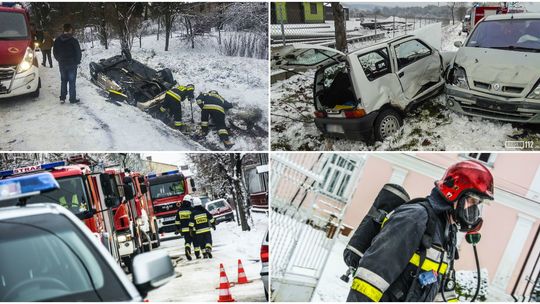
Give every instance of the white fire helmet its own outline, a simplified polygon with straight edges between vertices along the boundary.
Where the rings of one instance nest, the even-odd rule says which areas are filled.
[[[188,194],[189,195],[185,195],[183,199],[183,201],[186,201],[190,203],[191,205],[193,202],[193,198],[192,196]]]
[[[202,206],[202,202],[200,198],[198,197],[194,197],[193,202],[193,207],[200,206]]]

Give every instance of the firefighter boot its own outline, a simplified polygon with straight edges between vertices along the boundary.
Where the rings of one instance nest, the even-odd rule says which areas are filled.
[[[206,251],[206,255],[207,253],[208,258],[212,259],[213,257],[211,253],[211,249],[207,248]]]
[[[187,247],[185,247],[185,252],[186,258],[190,261],[192,260],[191,251],[190,247],[185,246]]]
[[[185,130],[186,126],[185,123],[184,123],[180,121],[174,121],[172,125],[175,129],[181,131],[181,132]]]
[[[197,259],[200,259],[201,257],[200,252],[200,248],[196,247],[195,250],[195,255]]]

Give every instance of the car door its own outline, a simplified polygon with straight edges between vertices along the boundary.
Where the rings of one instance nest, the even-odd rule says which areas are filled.
[[[394,54],[394,62],[401,87],[403,95],[403,102],[409,102],[413,100],[423,92],[424,92],[431,83],[434,85],[439,82],[441,75],[441,69],[442,63],[438,52],[419,39],[414,37],[406,40],[401,40],[392,44],[391,48]]]

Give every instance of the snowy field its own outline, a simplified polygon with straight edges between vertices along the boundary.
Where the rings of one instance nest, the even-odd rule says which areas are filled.
[[[92,151],[115,150],[128,151],[191,150],[206,150],[203,146],[138,109],[125,103],[113,103],[108,101],[104,93],[90,81],[89,63],[120,54],[119,40],[112,40],[107,51],[96,42],[92,48],[90,43],[82,44],[83,52],[82,62],[78,69],[77,94],[82,101],[78,104],[59,104],[60,77],[56,60],[52,69],[40,65],[40,75],[42,83],[40,98],[18,97],[7,100],[0,100],[0,123],[3,135],[0,139],[1,150],[56,150],[70,151],[79,150]],[[216,38],[211,35],[196,39],[195,49],[191,49],[190,45],[176,36],[171,39],[169,52],[163,51],[165,42],[163,36],[157,42],[155,35],[143,37],[141,49],[136,38],[132,51],[133,58],[155,69],[170,68],[177,82],[184,85],[190,83],[195,85],[195,97],[201,91],[216,90],[226,99],[235,105],[234,111],[260,109],[264,115],[257,125],[267,133],[268,127],[268,61],[250,58],[225,56],[220,54]],[[235,144],[232,150],[267,150],[268,136],[251,137],[238,135],[232,137]],[[211,132],[208,136],[208,141],[217,146],[222,147],[216,132]],[[191,116],[188,102],[184,102],[184,121],[188,123]],[[193,104],[194,116],[197,127],[200,121],[200,109]],[[41,64],[41,53],[36,53]]]
[[[219,293],[218,287],[220,275],[219,266],[223,263],[225,271],[232,286],[229,291],[236,302],[265,302],[265,297],[263,284],[260,275],[261,268],[260,255],[260,250],[263,239],[268,227],[268,215],[259,213],[252,213],[253,225],[251,225],[251,231],[243,232],[236,222],[221,223],[217,225],[217,230],[212,231],[213,245],[213,259],[204,259],[188,261],[184,254],[184,240],[177,238],[171,233],[164,235],[168,240],[161,243],[160,249],[166,250],[173,260],[179,259],[175,269],[180,275],[171,282],[160,288],[150,292],[147,299],[151,302],[217,302]],[[239,285],[233,285],[237,280],[237,259],[241,259],[246,275],[250,283]]]
[[[533,141],[538,148],[540,141],[540,130],[537,126],[514,124],[466,116],[449,111],[441,104],[445,99],[444,93],[426,101],[404,119],[404,125],[398,133],[372,145],[368,145],[362,141],[342,140],[330,140],[325,138],[316,127],[313,121],[313,115],[314,109],[312,91],[314,71],[307,71],[294,76],[288,79],[274,83],[271,87],[271,105],[272,117],[271,144],[273,150],[396,150],[444,150],[448,151],[479,150],[505,150],[505,141],[516,140]],[[455,51],[454,41],[464,41],[465,35],[459,35],[462,25],[458,21],[456,24],[443,27],[442,51]],[[352,50],[366,45],[352,45]]]

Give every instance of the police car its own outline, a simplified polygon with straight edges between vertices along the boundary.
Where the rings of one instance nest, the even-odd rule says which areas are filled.
[[[174,270],[168,254],[160,250],[137,255],[133,262],[133,281],[132,283],[102,245],[79,219],[64,207],[51,203],[38,203],[26,204],[29,197],[41,194],[45,197],[47,192],[58,189],[59,185],[52,175],[48,172],[4,180],[0,180],[0,266],[0,302],[31,301],[142,301],[148,291],[163,285],[174,278]],[[15,206],[12,202],[15,198],[19,200]]]

